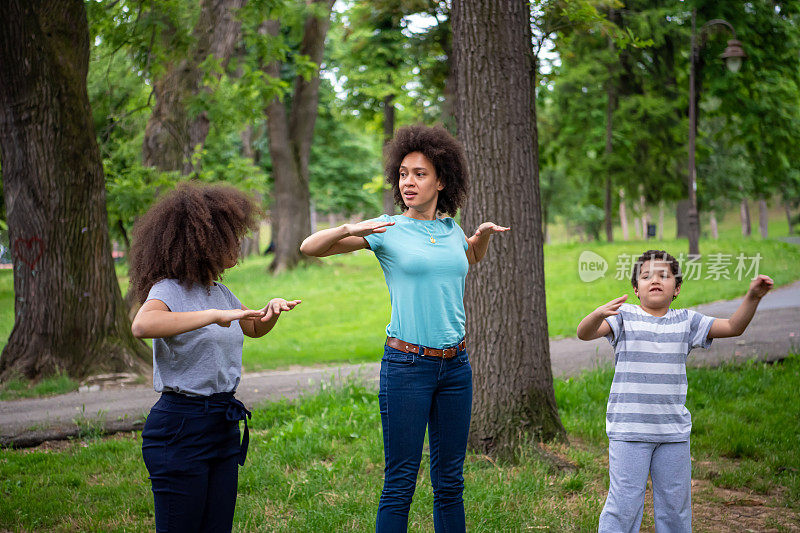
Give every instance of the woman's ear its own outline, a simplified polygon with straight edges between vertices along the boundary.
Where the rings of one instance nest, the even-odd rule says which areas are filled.
[[[442,191],[444,189],[444,185],[442,181],[441,180],[437,178],[437,189],[438,191]]]

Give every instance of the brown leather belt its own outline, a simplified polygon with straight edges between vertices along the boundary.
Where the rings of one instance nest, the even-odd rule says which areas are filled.
[[[466,346],[465,339],[455,347],[440,349],[430,348],[403,341],[394,337],[387,337],[386,345],[397,350],[407,353],[419,354],[425,356],[430,356],[448,359],[455,357],[459,350],[465,350]],[[420,354],[420,348],[424,351]]]

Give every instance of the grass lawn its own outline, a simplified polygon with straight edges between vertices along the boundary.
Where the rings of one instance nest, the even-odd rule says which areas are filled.
[[[265,273],[271,257],[252,257],[226,273],[224,281],[246,306],[253,308],[261,307],[272,297],[299,298],[304,301],[297,309],[282,316],[274,331],[260,339],[245,339],[244,364],[246,370],[253,371],[298,365],[374,361],[380,354],[390,313],[388,294],[381,269],[371,252],[361,251],[353,254],[325,258],[320,263],[276,276]],[[660,247],[676,255],[689,248],[685,240],[611,243],[564,243],[545,246],[545,276],[550,337],[574,336],[578,322],[589,312],[603,303],[625,293],[635,302],[627,275],[617,276],[618,256],[636,257],[649,247]],[[734,237],[701,243],[706,262],[716,253],[728,254],[734,261],[727,271],[731,279],[706,279],[708,264],[704,266],[699,280],[687,280],[675,305],[681,307],[743,296],[748,286],[748,280],[737,281],[734,269],[736,254],[743,253],[747,258],[761,254],[759,272],[771,275],[779,286],[800,278],[800,247],[775,240],[743,239]],[[13,324],[13,283],[11,271],[0,271],[0,342],[5,342]],[[603,278],[589,283],[580,280],[578,270],[578,258],[584,250],[591,250],[608,261],[608,270]],[[128,286],[125,268],[118,269],[122,287]]]
[[[280,402],[263,405],[253,413],[250,453],[240,475],[235,525],[236,531],[371,531],[382,481],[383,458],[377,394],[356,382],[339,389],[325,388],[294,403]],[[800,357],[796,354],[773,366],[761,363],[689,370],[689,404],[694,423],[692,442],[695,531],[744,530],[796,531],[800,513],[800,402]],[[482,455],[469,454],[465,465],[467,523],[470,531],[592,531],[603,504],[608,483],[604,423],[605,405],[612,376],[610,369],[597,369],[578,378],[556,381],[556,397],[573,445],[551,448],[578,466],[575,473],[555,473],[526,446],[515,463],[498,463]],[[136,433],[107,438],[55,443],[29,450],[0,450],[0,530],[29,531],[148,531],[153,529],[152,498],[140,451],[140,435]],[[411,511],[411,531],[432,531],[432,500],[426,450]],[[647,505],[642,530],[653,531],[652,506]]]

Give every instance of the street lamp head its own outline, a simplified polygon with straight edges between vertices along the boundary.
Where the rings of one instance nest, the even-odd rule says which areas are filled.
[[[743,60],[747,55],[744,50],[741,42],[735,39],[732,39],[727,41],[727,46],[725,50],[720,56],[721,58],[725,60],[727,67],[731,72],[735,73],[739,71]]]

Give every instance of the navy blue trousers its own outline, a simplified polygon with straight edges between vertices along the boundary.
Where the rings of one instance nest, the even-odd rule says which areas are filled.
[[[458,533],[466,531],[463,497],[464,482],[463,471],[471,414],[472,392],[472,372],[466,350],[460,350],[452,360],[405,353],[386,346],[381,365],[379,397],[385,456],[384,484],[377,515],[376,528],[377,533],[406,532],[408,516],[421,461],[426,427],[428,431],[430,450],[430,473],[434,496],[434,528],[437,533]]]
[[[240,445],[239,421],[249,414],[241,403],[233,398],[232,392],[200,398],[194,398],[172,393],[164,393],[151,410],[142,432],[142,454],[149,473],[154,497],[156,532],[231,532],[237,492],[238,464],[243,464],[248,438]]]

